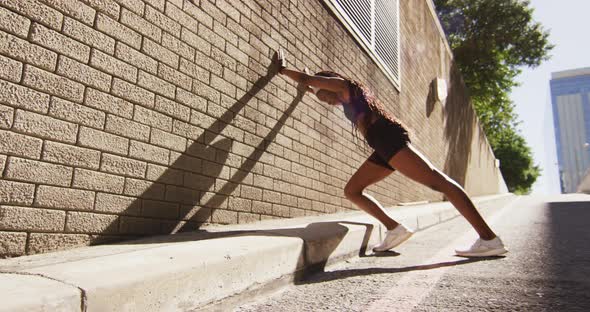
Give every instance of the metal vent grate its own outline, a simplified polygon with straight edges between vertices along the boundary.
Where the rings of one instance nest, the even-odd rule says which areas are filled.
[[[397,86],[399,86],[400,74],[399,9],[399,0],[324,0],[341,19],[352,33],[357,37],[370,54]]]
[[[372,34],[372,24],[373,24],[372,20],[371,3],[374,0],[335,0],[340,5],[344,12],[347,16],[353,23],[360,32],[360,33],[367,42],[371,42]]]

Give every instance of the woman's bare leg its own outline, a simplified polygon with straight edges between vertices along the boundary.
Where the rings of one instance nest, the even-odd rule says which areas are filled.
[[[449,200],[474,228],[482,239],[487,240],[495,238],[496,234],[492,231],[476,209],[473,203],[461,186],[442,172],[434,167],[424,156],[411,145],[409,145],[400,151],[390,159],[389,164],[404,175],[437,191],[444,193]]]
[[[345,196],[357,206],[377,219],[389,230],[394,228],[399,224],[394,220],[388,216],[379,202],[371,196],[363,192],[366,187],[379,181],[390,175],[393,171],[387,168],[378,165],[368,160],[366,160],[350,179],[344,189]]]

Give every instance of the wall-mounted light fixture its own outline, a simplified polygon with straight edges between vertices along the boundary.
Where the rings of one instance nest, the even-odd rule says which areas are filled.
[[[441,103],[444,107],[446,99],[448,95],[447,84],[445,79],[440,78],[436,78],[434,81],[434,87],[435,97],[436,101]]]

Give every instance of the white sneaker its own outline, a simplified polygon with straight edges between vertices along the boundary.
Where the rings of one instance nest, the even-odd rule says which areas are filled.
[[[383,241],[379,244],[373,247],[373,251],[377,252],[386,251],[391,249],[399,245],[411,237],[414,233],[401,224],[398,224],[393,230],[385,231],[386,235]]]
[[[504,254],[508,252],[503,243],[499,237],[495,237],[494,239],[490,240],[485,240],[478,238],[472,246],[466,249],[459,250],[455,250],[458,256],[471,257],[481,257],[496,256]]]

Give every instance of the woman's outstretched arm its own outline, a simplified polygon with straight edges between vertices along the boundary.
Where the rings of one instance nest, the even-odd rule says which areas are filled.
[[[292,70],[287,68],[282,68],[279,72],[297,82],[308,86],[326,90],[338,93],[347,92],[349,87],[349,83],[345,80],[341,78],[337,77],[326,77],[311,75],[296,70]]]
[[[303,72],[287,68],[287,62],[283,51],[279,50],[276,55],[275,61],[279,67],[279,73],[288,77],[298,83],[312,87],[326,90],[338,93],[348,92],[349,85],[347,81],[338,77],[326,77],[313,75]]]

